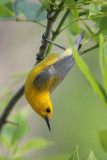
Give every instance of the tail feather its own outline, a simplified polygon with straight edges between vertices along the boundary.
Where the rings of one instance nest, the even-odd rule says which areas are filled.
[[[81,46],[81,42],[84,36],[84,29],[77,40],[75,40],[74,45],[77,51],[79,50],[77,49],[80,49],[82,45]]]

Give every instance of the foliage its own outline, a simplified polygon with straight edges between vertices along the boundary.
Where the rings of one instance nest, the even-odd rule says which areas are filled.
[[[94,155],[93,151],[91,151],[87,160],[97,160],[95,156]]]
[[[107,154],[107,142],[106,144],[107,140],[107,129],[104,129],[100,131],[99,134],[100,142],[102,147]]]
[[[76,147],[76,149],[69,159],[70,160],[79,160],[78,151],[78,147]]]
[[[30,112],[27,106],[26,105],[23,109],[22,108],[20,113],[20,110],[17,110],[13,113],[15,114],[11,114],[10,121],[14,122],[18,122],[20,124],[19,128],[18,126],[13,126],[10,124],[8,124],[4,127],[1,138],[0,139],[0,146],[4,146],[6,150],[6,154],[5,155],[1,153],[0,158],[1,159],[10,159],[14,160],[25,159],[29,157],[26,157],[26,153],[30,152],[34,150],[39,150],[44,149],[53,144],[52,143],[52,142],[45,140],[41,138],[36,138],[26,139],[26,142],[20,146],[20,142],[25,135],[29,132],[29,126],[28,128],[27,118],[29,117],[30,113]]]
[[[107,107],[107,2],[103,0],[71,0],[39,0],[39,2],[32,2],[25,0],[0,0],[0,21],[23,21],[36,23],[45,28],[47,27],[41,22],[47,19],[47,12],[51,12],[56,15],[61,12],[63,16],[56,29],[52,33],[52,39],[54,40],[62,31],[67,30],[69,41],[70,39],[70,44],[73,50],[73,55],[76,62],[79,68],[82,72],[94,91],[95,91],[106,107]],[[26,153],[35,150],[44,149],[48,146],[52,145],[52,142],[39,138],[32,138],[27,140],[21,145],[19,144],[23,137],[28,133],[29,129],[28,125],[27,120],[29,116],[29,111],[24,106],[22,109],[14,111],[14,113],[10,118],[11,121],[20,123],[21,125],[20,127],[16,126],[12,126],[8,123],[3,129],[0,141],[0,148],[5,147],[6,151],[5,155],[0,154],[0,159],[4,160],[8,159],[17,160],[22,160],[32,158],[26,156]],[[99,62],[103,80],[102,84],[92,75],[88,66],[85,62],[77,52],[74,47],[71,39],[71,35],[76,35],[80,34],[83,29],[85,30],[85,41],[83,45],[84,46],[89,42],[93,42],[94,45],[85,52],[82,53],[86,53],[89,51],[94,49],[94,47],[99,48]],[[106,129],[99,132],[100,140],[101,145],[105,152],[107,152],[107,131]],[[13,94],[11,90],[11,85],[8,89],[4,90],[7,94],[1,98],[0,105],[4,108]],[[79,160],[78,151],[78,146],[71,156],[70,156],[69,160]],[[15,83],[20,81],[25,77],[26,73],[17,75],[13,77],[15,77]],[[87,160],[96,160],[93,152],[91,151]],[[90,22],[92,24],[90,27]],[[51,50],[51,46],[49,46],[49,47]],[[58,159],[58,157],[53,158]],[[59,5],[62,4],[62,7]],[[62,157],[59,159],[63,159]]]
[[[76,149],[69,159],[70,160],[79,160],[78,151],[78,147],[76,147]],[[94,155],[93,151],[91,151],[89,155],[87,160],[97,160]]]
[[[107,83],[105,74],[106,74],[107,71],[103,65],[103,59],[104,57],[105,65],[106,67],[106,57],[104,56],[103,49],[104,46],[103,41],[103,37],[104,36],[100,35],[100,63],[101,69],[103,76],[104,84],[105,84],[105,88],[103,88],[99,82],[92,76],[87,65],[86,64],[79,55],[75,49],[70,38],[69,36],[69,38],[71,45],[71,46],[73,50],[73,55],[76,62],[78,66],[85,76],[86,78],[89,82],[94,91],[97,93],[102,100],[106,107],[107,107],[107,100],[106,85],[107,85],[106,82]]]

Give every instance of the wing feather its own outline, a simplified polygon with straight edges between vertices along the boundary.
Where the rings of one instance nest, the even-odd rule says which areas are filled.
[[[61,82],[66,76],[73,66],[74,64],[74,59],[72,55],[68,56],[67,56],[61,59],[52,65],[43,70],[44,71],[39,72],[39,73],[34,80],[34,84],[36,88],[40,91],[46,90],[47,88],[50,92],[50,93],[54,91],[54,90]]]

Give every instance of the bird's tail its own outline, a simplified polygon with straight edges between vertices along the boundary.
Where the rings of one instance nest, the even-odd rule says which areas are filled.
[[[80,35],[76,41],[75,39],[74,45],[76,50],[78,51],[81,47],[82,46],[81,42],[84,36],[84,29]]]

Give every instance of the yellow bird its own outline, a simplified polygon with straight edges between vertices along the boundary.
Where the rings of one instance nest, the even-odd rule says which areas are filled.
[[[64,51],[62,54],[55,53],[51,54],[35,66],[33,68],[28,75],[26,80],[25,87],[25,96],[28,102],[34,110],[35,111],[45,120],[46,120],[46,122],[50,131],[51,131],[51,125],[50,121],[53,109],[51,100],[50,95],[54,90],[62,81],[74,65],[74,59],[72,55],[72,49],[66,49],[50,41],[45,39],[47,43],[51,43],[65,50]],[[80,48],[81,44],[81,39],[82,41],[84,34],[84,30],[79,37],[74,43],[74,45],[77,51]]]

